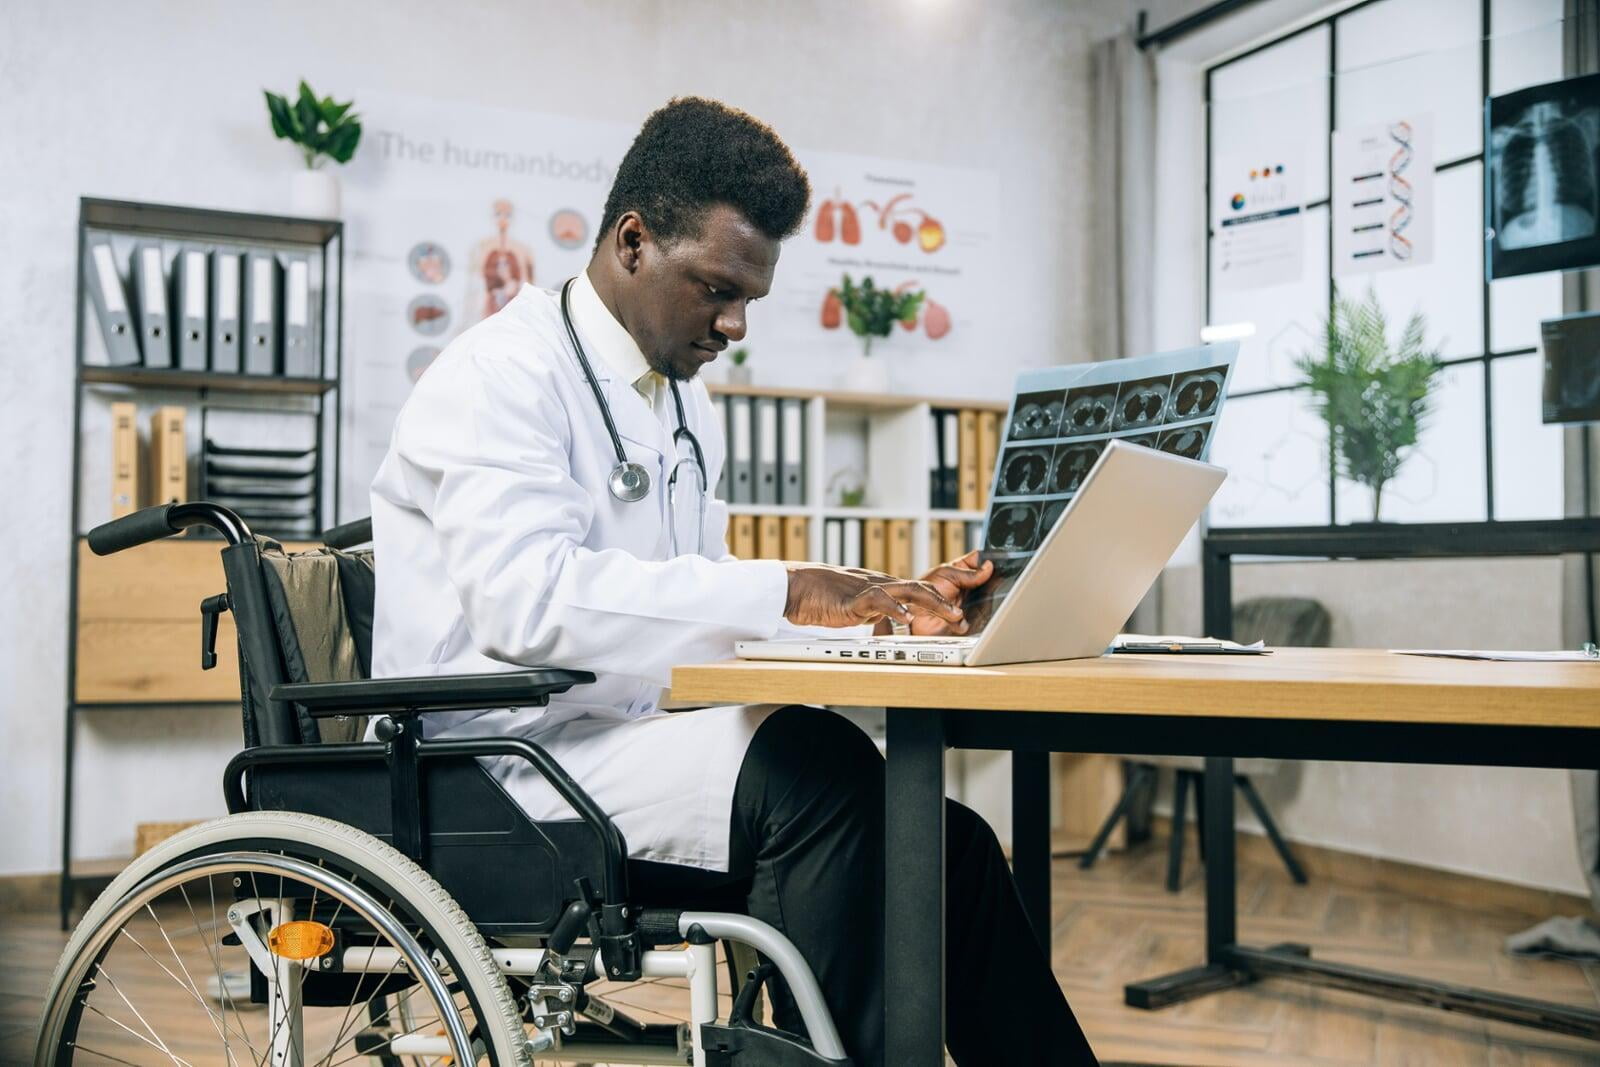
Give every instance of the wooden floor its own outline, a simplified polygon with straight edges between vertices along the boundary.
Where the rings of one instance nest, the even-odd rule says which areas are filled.
[[[1098,1054],[1107,1062],[1197,1065],[1341,1064],[1556,1065],[1600,1064],[1600,1044],[1465,1018],[1281,980],[1220,994],[1152,1014],[1122,1005],[1122,984],[1196,964],[1201,958],[1203,898],[1199,865],[1190,860],[1185,888],[1174,897],[1163,890],[1165,850],[1159,842],[1107,858],[1087,874],[1070,861],[1058,861],[1054,877],[1054,968]],[[1501,948],[1505,936],[1545,916],[1464,903],[1459,891],[1444,902],[1421,885],[1404,892],[1360,886],[1318,873],[1307,887],[1294,887],[1281,867],[1247,858],[1240,862],[1241,937],[1250,944],[1307,941],[1317,956],[1575,1004],[1600,1005],[1600,967],[1510,959]],[[64,940],[50,914],[0,914],[0,1065],[28,1062],[40,999]],[[688,1000],[678,981],[661,980],[609,989],[608,998],[648,1022],[681,1018]]]

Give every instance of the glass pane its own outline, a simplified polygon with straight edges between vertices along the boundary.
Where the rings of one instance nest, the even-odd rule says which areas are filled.
[[[1493,361],[1491,372],[1492,406],[1496,519],[1539,519],[1558,518],[1563,516],[1563,427],[1542,423],[1542,356],[1538,353]]]
[[[1562,0],[1491,0],[1490,94],[1499,95],[1522,88],[1560,79],[1563,72]]]
[[[1481,362],[1445,367],[1434,386],[1432,412],[1424,425],[1417,444],[1404,453],[1398,474],[1383,489],[1381,520],[1399,522],[1479,521],[1487,519],[1484,426],[1484,378]],[[1339,522],[1370,521],[1374,516],[1370,489],[1341,477],[1338,482],[1337,503]]]
[[[1233,292],[1219,291],[1213,282],[1209,322],[1216,324],[1252,323],[1256,332],[1242,342],[1230,388],[1234,393],[1295,384],[1300,377],[1293,365],[1294,357],[1314,345],[1327,309],[1328,220],[1326,207],[1305,212],[1303,223],[1303,265],[1298,280],[1266,288]],[[1216,278],[1218,243],[1212,242],[1212,279]]]
[[[1264,158],[1299,160],[1304,174],[1303,199],[1311,203],[1327,197],[1328,30],[1324,27],[1302,33],[1253,55],[1213,70],[1211,81],[1211,164],[1214,171],[1220,159],[1261,152]]]
[[[1540,322],[1562,314],[1562,291],[1561,274],[1545,273],[1499,280],[1489,283],[1492,351],[1498,352],[1537,347],[1540,341]]]
[[[1392,335],[1397,335],[1412,313],[1419,310],[1426,317],[1428,342],[1441,346],[1445,358],[1480,354],[1483,350],[1482,289],[1481,164],[1471,163],[1436,175],[1434,185],[1436,206],[1433,261],[1405,269],[1342,276],[1339,280],[1340,291],[1355,297],[1365,292],[1370,282],[1387,314]]]
[[[1325,525],[1329,522],[1325,422],[1307,406],[1307,397],[1301,390],[1230,399],[1219,421],[1210,459],[1230,472],[1224,484],[1213,499],[1208,521],[1216,526],[1267,525]]]
[[[1481,148],[1480,6],[1477,0],[1387,0],[1360,9],[1336,21],[1338,62],[1336,126],[1346,128],[1424,113],[1433,115],[1436,163],[1480,152]]]

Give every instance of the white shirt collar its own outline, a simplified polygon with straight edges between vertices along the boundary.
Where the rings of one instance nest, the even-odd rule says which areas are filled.
[[[571,288],[570,307],[575,326],[594,356],[598,357],[614,375],[642,392],[641,381],[653,392],[654,380],[646,377],[654,373],[634,339],[603,303],[585,270],[578,275]]]

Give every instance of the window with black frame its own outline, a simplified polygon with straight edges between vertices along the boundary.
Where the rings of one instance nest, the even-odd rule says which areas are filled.
[[[1414,314],[1422,316],[1421,344],[1441,359],[1415,445],[1399,449],[1400,464],[1381,487],[1381,520],[1403,522],[1552,518],[1562,515],[1561,434],[1541,420],[1540,322],[1562,315],[1561,276],[1552,270],[1489,281],[1485,269],[1485,101],[1562,79],[1563,35],[1561,0],[1368,0],[1207,70],[1207,322],[1247,331],[1212,457],[1231,471],[1209,514],[1214,526],[1313,525],[1369,521],[1375,516],[1372,488],[1336,469],[1329,452],[1329,426],[1306,383],[1305,357],[1324,353],[1323,329],[1336,295],[1380,314],[1392,346]]]

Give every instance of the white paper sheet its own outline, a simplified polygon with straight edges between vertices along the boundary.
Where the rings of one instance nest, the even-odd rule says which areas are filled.
[[[1434,221],[1432,116],[1424,114],[1335,132],[1333,136],[1333,269],[1336,276],[1415,266],[1432,262]]]

